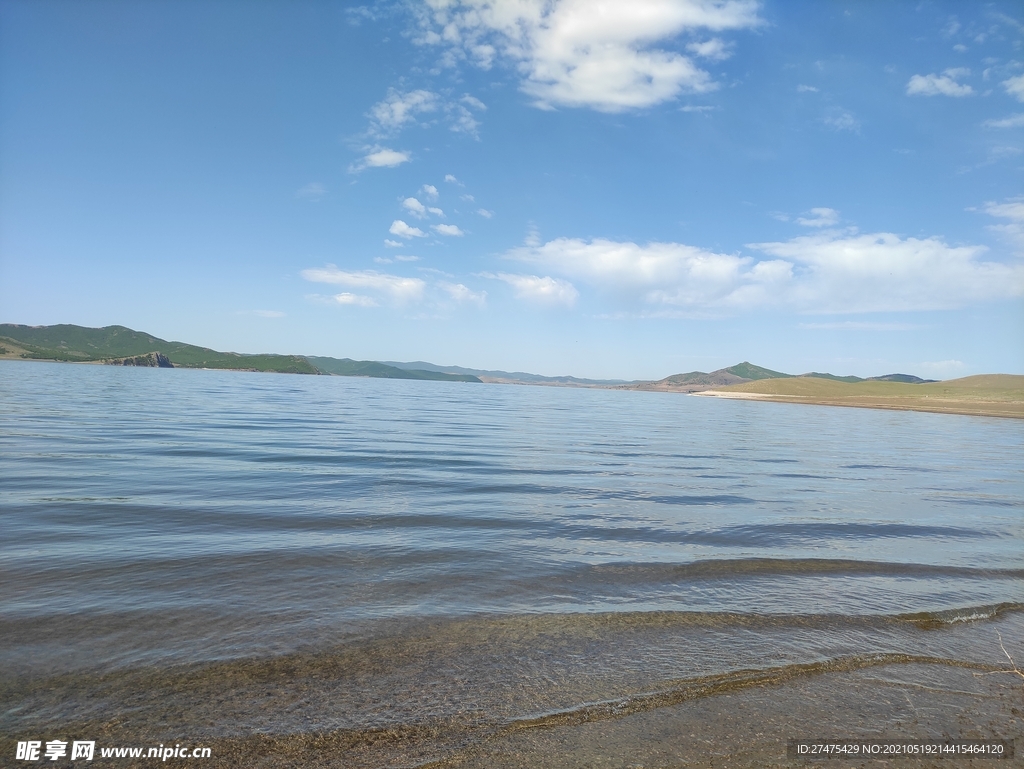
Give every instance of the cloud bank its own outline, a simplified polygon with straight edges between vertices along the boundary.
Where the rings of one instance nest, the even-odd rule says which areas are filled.
[[[404,151],[398,151],[384,147],[375,146],[364,148],[365,155],[357,162],[350,166],[349,171],[355,173],[368,168],[392,168],[407,162],[411,159],[410,154]]]
[[[339,285],[373,292],[397,304],[420,300],[426,287],[424,281],[418,278],[411,278],[372,271],[343,271],[332,264],[322,268],[305,269],[300,273],[303,278],[311,282]],[[343,293],[334,297],[339,303],[371,306],[376,303],[369,297],[348,293]]]
[[[482,273],[481,277],[503,281],[513,288],[514,293],[517,298],[540,305],[573,307],[580,294],[570,282],[548,276],[542,276],[522,274],[503,273]]]
[[[671,99],[684,92],[701,93],[717,88],[710,74],[696,66],[690,58],[676,51],[654,46],[686,32],[735,30],[759,26],[758,3],[751,0],[425,0],[420,16],[421,32],[418,43],[446,47],[444,62],[451,66],[465,59],[487,70],[499,56],[514,63],[521,76],[521,88],[540,108],[583,107],[612,112],[651,106]],[[715,39],[690,44],[690,54],[719,61],[729,55],[727,44]]]
[[[965,97],[973,94],[974,92],[971,86],[957,82],[959,78],[969,75],[971,70],[963,68],[952,68],[944,71],[942,75],[933,74],[923,75],[913,75],[908,82],[905,90],[908,95],[932,96],[941,95],[953,97]]]
[[[785,241],[749,244],[749,249],[763,254],[765,258],[719,253],[679,243],[649,243],[645,245],[601,239],[589,240],[559,238],[543,244],[512,249],[505,257],[587,285],[619,304],[640,311],[672,310],[697,314],[718,314],[772,307],[807,313],[849,313],[938,310],[1024,295],[1024,265],[981,260],[984,246],[951,246],[938,238],[903,238],[891,233],[858,234],[847,231],[826,231]],[[516,286],[506,273],[497,277]]]

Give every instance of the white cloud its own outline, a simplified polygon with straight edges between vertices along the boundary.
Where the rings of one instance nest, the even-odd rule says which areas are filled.
[[[984,212],[994,217],[1010,220],[1004,224],[989,225],[989,229],[1006,237],[1020,252],[1024,254],[1024,196],[1010,199],[1003,203],[987,202],[983,208]]]
[[[917,324],[862,321],[842,321],[838,322],[798,323],[799,328],[820,330],[879,331],[901,331],[916,330],[927,327]]]
[[[1002,84],[1007,92],[1018,100],[1024,102],[1024,73],[1003,81]]]
[[[333,297],[337,303],[345,305],[361,306],[366,307],[372,307],[377,306],[377,302],[371,297],[344,292],[338,294]]]
[[[902,238],[889,232],[861,235],[822,233],[784,242],[751,244],[756,249],[793,265],[794,279],[786,292],[786,301],[802,310],[814,312],[866,312],[934,310],[955,308],[970,304],[1024,295],[1024,266],[981,261],[980,257],[986,249],[980,246],[949,246],[939,238]]]
[[[858,132],[860,127],[860,121],[850,112],[841,108],[835,107],[830,109],[822,119],[825,124],[838,131],[847,131]]]
[[[731,57],[732,53],[728,45],[718,38],[713,38],[706,41],[690,43],[685,47],[688,51],[696,56],[709,59],[715,61],[722,61]]]
[[[426,197],[430,200],[435,201],[438,199],[439,194],[437,189],[435,186],[428,184],[424,184],[420,190],[423,194]]]
[[[371,132],[381,135],[390,135],[416,119],[417,115],[436,111],[440,104],[440,97],[435,93],[424,90],[416,90],[402,93],[391,87],[386,98],[372,107],[369,114],[372,122]]]
[[[1008,128],[1015,128],[1024,127],[1024,113],[1018,113],[1002,119],[991,119],[984,122],[984,127],[1001,129]]]
[[[395,167],[411,160],[409,153],[404,151],[398,151],[388,148],[375,146],[363,149],[367,154],[358,162],[349,167],[349,172],[357,172],[366,168],[377,167]]]
[[[522,76],[521,89],[534,98],[536,107],[551,108],[555,106],[584,107],[610,112],[650,106],[673,98],[682,92],[705,92],[717,87],[708,73],[695,66],[691,59],[674,51],[653,47],[658,41],[667,41],[686,31],[706,30],[718,32],[759,26],[756,0],[636,0],[598,3],[590,0],[428,0],[421,16],[423,31],[419,43],[446,46],[445,64],[454,65],[457,60],[469,60],[486,70],[499,54],[515,62]],[[710,41],[697,44],[697,55],[724,57],[726,45]]]
[[[369,134],[374,137],[383,138],[395,135],[407,125],[415,122],[423,115],[437,113],[450,124],[451,130],[468,134],[476,138],[478,133],[479,123],[469,109],[486,110],[486,106],[478,99],[467,94],[458,101],[450,101],[433,92],[421,89],[405,92],[390,88],[387,97],[373,106],[369,112],[370,122]]]
[[[562,238],[544,244],[517,248],[505,256],[584,283],[626,305],[674,307],[697,313],[737,311],[774,306],[815,313],[903,311],[940,309],[1024,295],[1024,266],[980,261],[983,246],[952,247],[937,238],[903,238],[887,233],[857,235],[832,231],[775,243],[751,244],[751,248],[771,258],[758,260],[743,255],[716,253],[679,243],[650,243],[646,245],[597,239],[590,241]]]
[[[798,92],[817,92],[820,90],[816,87],[808,85],[801,84],[796,87]]]
[[[464,133],[475,138],[479,138],[478,133],[479,123],[470,112],[460,105],[457,105],[457,109],[453,111],[454,113],[451,127],[451,131]]]
[[[483,307],[486,300],[486,291],[474,292],[466,286],[461,283],[457,284],[444,281],[440,281],[437,285],[455,301],[461,304],[470,303]]]
[[[444,182],[456,184],[462,186],[461,182],[452,174],[446,174],[444,178]]]
[[[318,182],[310,182],[295,192],[295,197],[305,199],[314,202],[321,200],[328,192],[326,186]]]
[[[374,21],[380,17],[373,10],[366,6],[357,6],[345,9],[345,13],[348,18],[348,23],[353,26],[359,26],[363,20]]]
[[[822,208],[813,208],[807,213],[811,216],[805,217],[800,217],[796,219],[798,224],[809,227],[829,227],[835,225],[839,219],[839,212],[833,209],[821,207]]]
[[[475,138],[479,138],[478,134],[479,122],[465,105],[478,110],[486,110],[486,106],[478,98],[467,95],[460,99],[461,103],[451,103],[445,106],[452,131],[469,135]]]
[[[968,47],[962,44],[957,44],[953,46],[953,50],[959,53],[964,53],[968,51]]]
[[[404,238],[425,237],[427,234],[418,228],[410,226],[402,220],[395,220],[389,229],[391,234]]]
[[[486,111],[487,107],[482,101],[477,98],[467,94],[462,97],[461,101],[471,107],[481,111]]]
[[[495,212],[485,209],[481,208],[476,211],[477,214],[487,219],[491,219]]]
[[[907,95],[915,95],[928,96],[943,95],[953,97],[962,97],[974,94],[974,90],[969,85],[958,83],[957,80],[970,74],[970,70],[963,68],[952,68],[944,71],[942,75],[933,74],[923,75],[913,75],[908,82],[906,88]]]
[[[512,287],[517,298],[540,304],[573,306],[580,294],[570,282],[548,276],[543,276],[503,273],[483,273],[482,277],[500,280],[508,284]]]
[[[985,212],[993,216],[1010,219],[1015,221],[1024,223],[1024,197],[1017,197],[1002,203],[988,202],[984,208]]]
[[[397,255],[393,257],[374,257],[373,261],[380,264],[390,264],[396,261],[401,262],[413,262],[421,260],[419,256],[409,255]]]
[[[445,217],[444,211],[437,207],[427,207],[427,211],[430,213],[443,218]]]
[[[401,303],[421,299],[425,283],[420,278],[411,278],[370,271],[349,271],[341,270],[332,264],[324,268],[305,269],[300,273],[307,281],[341,285],[358,289],[375,291],[388,297],[395,302]],[[343,303],[362,303],[354,298],[345,300],[337,299]],[[351,294],[343,294],[338,296],[355,297]]]
[[[439,234],[452,237],[460,237],[465,234],[458,226],[447,224],[437,224],[430,227]]]
[[[385,246],[391,248],[397,248],[405,246],[402,242],[389,239],[385,239],[384,242]]]
[[[751,259],[734,255],[718,254],[678,243],[653,243],[643,246],[634,243],[596,239],[589,242],[578,239],[559,238],[544,244],[514,249],[506,255],[513,259],[533,264],[584,282],[629,302],[703,308],[734,304],[733,293],[747,290],[747,284],[753,285]],[[771,282],[777,277],[774,266],[766,263],[758,275],[762,282]]]
[[[427,210],[425,206],[416,198],[410,197],[403,200],[402,205],[403,207],[415,216],[422,218],[426,216]]]

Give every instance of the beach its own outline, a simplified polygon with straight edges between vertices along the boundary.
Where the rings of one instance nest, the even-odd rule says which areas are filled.
[[[698,396],[818,405],[915,411],[1009,418],[1024,418],[1024,377],[1009,375],[982,375],[949,381],[917,384],[893,382],[873,382],[845,383],[810,377],[798,377],[764,380],[691,393]]]

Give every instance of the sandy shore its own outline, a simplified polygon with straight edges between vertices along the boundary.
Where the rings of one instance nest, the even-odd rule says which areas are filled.
[[[1024,419],[1024,404],[1020,403],[945,401],[918,402],[907,399],[879,399],[875,398],[853,399],[830,399],[799,396],[717,391],[705,391],[690,394],[696,396],[702,396],[741,400],[749,400],[863,408],[918,411],[940,413]]]
[[[794,680],[782,685],[759,687],[705,697],[620,718],[597,719],[584,723],[508,732],[429,766],[471,769],[540,766],[562,769],[593,767],[787,767],[808,765],[807,761],[787,757],[787,741],[798,739],[916,740],[941,738],[1022,740],[1024,693],[1011,676],[978,677],[970,670],[942,665],[898,665]],[[827,762],[845,767],[898,766],[918,767],[954,765],[958,767],[1019,765],[1019,760],[966,759],[944,760],[846,760]]]
[[[774,684],[729,688],[709,696],[697,691],[675,703],[648,709],[615,711],[615,703],[598,703],[585,714],[554,715],[505,726],[433,723],[355,732],[345,730],[291,734],[255,733],[245,737],[227,737],[213,733],[184,735],[119,718],[82,726],[79,731],[104,745],[184,742],[212,747],[212,756],[201,763],[211,769],[241,766],[295,768],[393,769],[417,766],[427,769],[510,769],[530,766],[555,769],[671,767],[736,768],[808,766],[808,761],[787,757],[789,740],[1012,740],[1024,746],[1024,691],[1015,675],[981,675],[986,667],[938,660],[933,663],[887,664],[796,677]],[[972,759],[876,761],[846,760],[821,763],[845,767],[918,766],[994,767],[1020,765],[1019,756],[1013,760]],[[14,737],[0,737],[0,751],[14,756]],[[154,762],[123,760],[108,763],[139,768]]]
[[[697,396],[849,407],[916,411],[1010,418],[1024,418],[1024,376],[1000,375],[986,375],[926,384],[911,384],[884,382],[847,383],[811,378],[795,378],[763,380],[690,394]]]

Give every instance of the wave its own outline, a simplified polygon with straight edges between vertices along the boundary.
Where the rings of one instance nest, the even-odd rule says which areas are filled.
[[[781,684],[796,678],[831,673],[849,672],[889,665],[916,664],[939,665],[988,672],[1002,669],[994,665],[925,655],[880,653],[846,656],[810,663],[801,663],[760,669],[742,670],[717,675],[697,677],[676,682],[669,688],[601,702],[584,703],[565,709],[517,718],[508,724],[508,730],[517,730],[579,724],[591,721],[622,717],[663,707],[670,707],[686,701],[742,689]]]
[[[660,582],[678,580],[730,578],[743,576],[862,575],[885,576],[977,578],[988,579],[1024,579],[1024,569],[989,569],[938,564],[922,564],[909,562],[867,561],[848,559],[809,558],[746,558],[742,559],[708,559],[682,564],[660,563],[617,563],[585,566],[578,569],[580,575],[626,582]]]

